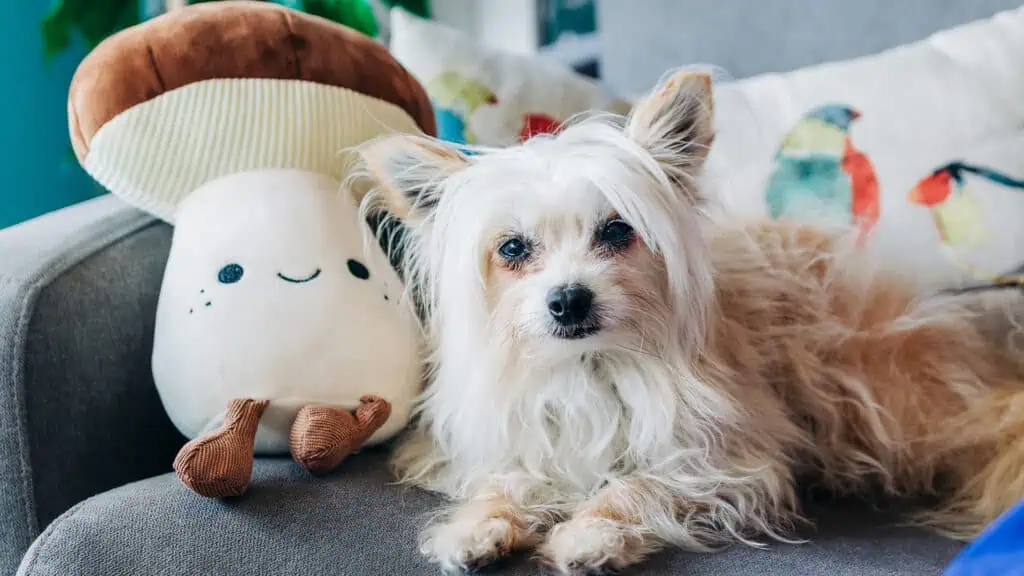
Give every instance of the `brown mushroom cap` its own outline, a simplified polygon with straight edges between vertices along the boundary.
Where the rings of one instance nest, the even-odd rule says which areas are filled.
[[[71,139],[79,162],[85,159],[94,135],[102,126],[126,110],[188,84],[213,79],[247,78],[299,80],[341,87],[391,103],[406,111],[424,133],[435,136],[436,128],[432,107],[422,85],[392,57],[383,45],[355,31],[315,16],[300,13],[268,2],[231,0],[197,5],[163,15],[113,35],[96,47],[81,63],[70,86],[68,110]]]

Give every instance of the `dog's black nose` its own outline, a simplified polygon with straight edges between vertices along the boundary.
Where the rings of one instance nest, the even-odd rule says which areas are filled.
[[[562,326],[572,326],[580,324],[587,320],[593,308],[594,293],[587,287],[577,284],[570,284],[554,288],[548,293],[547,300],[548,309],[552,317]]]

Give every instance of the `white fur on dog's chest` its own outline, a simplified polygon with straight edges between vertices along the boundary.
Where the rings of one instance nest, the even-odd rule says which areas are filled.
[[[435,412],[437,431],[445,431],[445,442],[452,446],[451,472],[458,478],[457,483],[464,486],[474,485],[486,478],[504,476],[515,482],[543,484],[563,494],[588,495],[608,480],[633,471],[668,454],[672,445],[676,400],[672,394],[665,398],[649,374],[643,374],[632,361],[564,363],[546,372],[523,371],[505,387],[484,386],[464,391],[459,398],[464,410]],[[451,405],[452,395],[444,399],[434,396],[438,407]],[[473,405],[485,409],[470,410]]]
[[[507,458],[515,462],[518,467],[571,489],[586,492],[601,484],[620,462],[628,445],[626,431],[629,416],[612,383],[602,378],[592,367],[579,364],[564,367],[550,374],[547,382],[539,383],[533,393],[520,398],[508,410],[506,419],[510,425],[516,428],[510,436],[512,444],[503,448],[508,451]]]

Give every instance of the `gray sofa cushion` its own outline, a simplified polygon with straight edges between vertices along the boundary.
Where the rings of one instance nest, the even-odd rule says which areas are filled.
[[[29,544],[50,521],[81,500],[122,484],[168,471],[175,453],[184,441],[167,418],[152,381],[149,362],[156,303],[172,230],[110,196],[103,196],[0,231],[0,574],[12,574]]]
[[[234,502],[204,500],[186,491],[171,474],[124,486],[83,502],[54,522],[30,548],[19,572],[20,576],[111,576],[145,574],[214,576],[224,574],[269,576],[438,574],[438,570],[424,563],[416,551],[416,532],[439,501],[433,495],[392,485],[385,464],[386,453],[381,448],[352,457],[337,471],[324,478],[311,478],[286,459],[258,459],[250,492]],[[868,575],[938,575],[959,549],[959,545],[915,530],[897,528],[887,523],[893,520],[854,504],[834,504],[816,512],[820,525],[812,543],[800,546],[773,546],[763,551],[739,547],[709,556],[666,552],[628,573],[715,576],[761,574]],[[520,560],[501,567],[494,574],[519,576],[541,572],[535,564]]]

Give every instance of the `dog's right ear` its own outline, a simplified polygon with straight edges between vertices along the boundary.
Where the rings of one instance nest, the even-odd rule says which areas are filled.
[[[412,225],[418,225],[438,206],[445,179],[469,166],[469,161],[466,156],[436,140],[421,136],[402,134],[395,134],[371,140],[355,148],[356,153],[362,161],[365,170],[372,181],[371,187],[376,190],[374,201],[394,216]]]
[[[709,72],[701,70],[681,70],[665,76],[648,96],[636,103],[629,115],[626,126],[627,135],[651,154],[685,195],[695,203],[703,202],[699,192],[691,183],[693,177],[701,170],[715,136],[713,121],[712,80]]]

